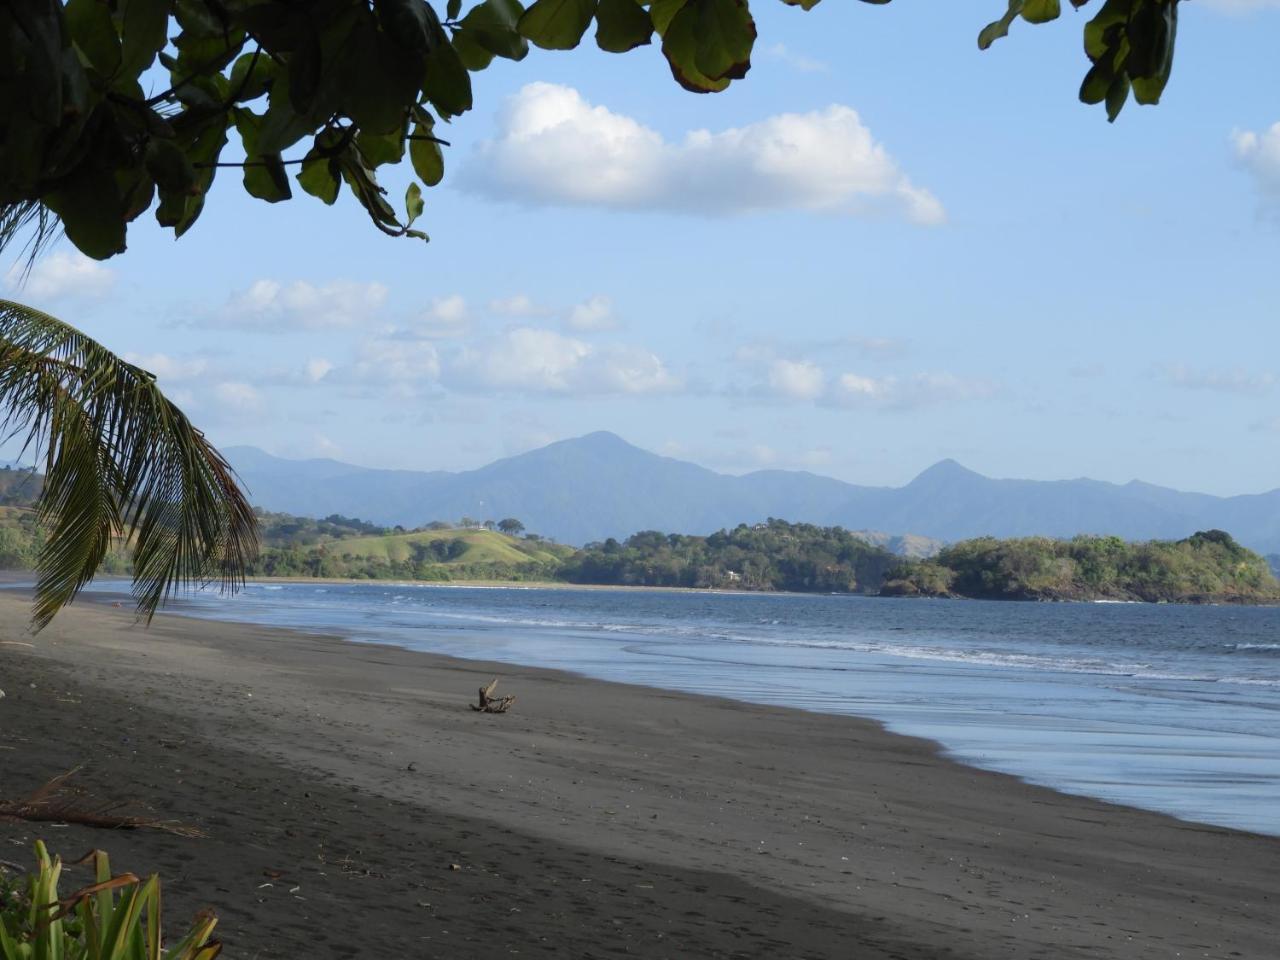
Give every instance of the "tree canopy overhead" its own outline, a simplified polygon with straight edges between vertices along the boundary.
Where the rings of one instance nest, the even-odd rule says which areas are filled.
[[[438,125],[473,107],[471,76],[499,57],[521,60],[531,44],[558,51],[576,47],[593,25],[596,45],[620,54],[657,40],[677,84],[697,93],[719,92],[747,75],[757,31],[747,0],[533,0],[483,0],[463,11],[463,0],[445,0],[441,9],[425,0],[6,0],[0,17],[0,248],[30,227],[38,244],[61,224],[70,240],[88,256],[103,259],[125,250],[127,225],[148,210],[179,237],[197,222],[219,167],[236,167],[247,193],[270,203],[288,200],[298,188],[331,205],[345,186],[384,233],[427,239],[414,225],[424,210],[423,189],[440,183],[445,165]],[[1113,121],[1131,93],[1140,104],[1158,102],[1172,67],[1178,0],[1094,0],[1098,12],[1084,25],[1084,49],[1090,64],[1079,93],[1086,103],[1103,103]],[[982,49],[1006,34],[1017,19],[1041,24],[1060,16],[1061,0],[1008,0],[1005,13],[978,34]],[[376,174],[381,166],[400,163],[407,154],[417,177],[398,206],[391,203]],[[781,0],[808,10],[819,0]],[[223,152],[234,135],[242,148]],[[1092,0],[1068,0],[1076,8]]]

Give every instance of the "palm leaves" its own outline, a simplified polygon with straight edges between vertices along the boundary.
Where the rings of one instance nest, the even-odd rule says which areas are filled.
[[[161,393],[152,374],[122,360],[75,328],[30,307],[0,299],[0,427],[5,437],[24,436],[26,448],[42,452],[46,479],[36,507],[50,534],[38,558],[33,628],[40,629],[91,580],[114,537],[124,536],[134,552],[133,590],[140,614],[150,619],[159,605],[183,585],[219,579],[226,590],[243,584],[245,563],[257,548],[256,519],[227,462],[180,410]]]

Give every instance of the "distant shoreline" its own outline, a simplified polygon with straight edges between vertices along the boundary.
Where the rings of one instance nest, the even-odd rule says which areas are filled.
[[[660,586],[656,585],[590,584],[555,581],[488,580],[451,580],[447,581],[355,578],[269,577],[253,577],[246,580],[246,584],[328,584],[333,585],[378,584],[420,587],[594,591],[617,591],[718,595],[812,596],[858,597],[891,601],[973,601],[1002,603],[1042,603],[1125,604],[1195,606],[1234,606],[1267,607],[1280,606],[1280,601],[1222,598],[1202,600],[1193,598],[1155,601],[1103,597],[1079,598],[992,597],[901,595],[879,593],[769,590],[742,588]]]

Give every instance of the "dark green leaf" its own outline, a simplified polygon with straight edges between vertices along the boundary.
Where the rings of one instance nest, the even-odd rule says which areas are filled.
[[[173,5],[174,13],[179,25],[183,31],[195,37],[211,38],[220,37],[226,32],[228,25],[217,12],[222,5],[212,3],[207,0],[174,0]]]
[[[163,192],[179,194],[185,196],[191,195],[196,189],[196,171],[186,154],[172,141],[152,138],[148,143],[145,157],[146,169]]]
[[[122,27],[122,71],[129,76],[136,77],[153,63],[156,55],[167,43],[167,29],[171,6],[170,0],[128,0],[123,10]]]
[[[437,186],[442,180],[444,173],[444,165],[443,154],[439,144],[422,138],[433,136],[433,127],[419,123],[413,129],[414,138],[410,142],[409,150],[412,165],[418,177],[429,187]]]
[[[994,41],[1007,36],[1009,27],[1022,11],[1025,0],[1008,0],[1008,8],[1005,14],[999,19],[989,24],[980,31],[978,38],[978,47],[983,50],[988,49]]]
[[[250,195],[272,203],[290,199],[292,194],[285,168],[279,154],[266,154],[246,162],[244,173],[244,187]]]
[[[695,26],[696,45],[695,60],[698,71],[712,80],[743,78],[750,67],[750,55],[756,36],[755,25],[744,0],[696,0],[698,16]]]
[[[290,92],[290,74],[281,72],[272,84],[267,109],[261,121],[260,148],[265,153],[278,153],[296,143],[314,129],[314,125],[309,118],[301,115],[294,109]],[[239,116],[246,111],[241,108],[236,110],[237,124],[239,128]]]
[[[342,106],[359,127],[376,134],[385,134],[402,128],[409,108],[416,100],[420,79],[418,71],[405,69],[410,65],[399,50],[377,30],[372,18],[363,19],[353,30],[344,53]]]
[[[68,0],[65,7],[65,21],[72,40],[94,69],[104,77],[111,77],[121,65],[122,54],[120,40],[108,5],[98,0]]]
[[[298,182],[307,193],[317,197],[327,204],[332,204],[336,201],[340,188],[340,176],[337,162],[314,147],[308,154],[297,177]]]
[[[472,88],[469,74],[453,44],[446,43],[438,46],[428,55],[423,87],[423,94],[440,115],[445,118],[458,115],[470,109],[472,105]]]
[[[544,49],[567,50],[577,46],[595,14],[597,0],[536,0],[519,19],[518,28],[521,35]]]
[[[470,11],[461,21],[461,25],[475,43],[497,56],[519,61],[528,54],[528,43],[516,27],[525,12],[524,7],[516,0],[485,0]]]
[[[126,243],[126,224],[115,178],[108,171],[83,165],[67,178],[58,189],[47,194],[43,198],[48,207],[61,218],[67,238],[82,252],[91,258],[102,260],[124,251]]]
[[[1114,78],[1106,93],[1106,109],[1109,122],[1114,122],[1121,111],[1127,99],[1130,88],[1130,82],[1126,74],[1120,74]]]
[[[1079,99],[1086,104],[1098,104],[1104,101],[1113,79],[1113,75],[1109,68],[1100,63],[1094,65],[1086,74],[1079,93]]]
[[[799,6],[805,10],[812,9],[820,0],[782,0],[786,5]],[[881,3],[888,2],[888,0],[864,0],[864,2],[877,3]]]
[[[1021,13],[1022,18],[1029,23],[1045,23],[1057,19],[1061,14],[1060,0],[1025,0]]]
[[[231,96],[238,102],[249,102],[265,94],[268,90],[277,73],[277,65],[267,54],[260,52],[242,54],[233,65],[228,88]]]
[[[393,38],[396,43],[421,58],[429,51],[433,27],[438,24],[438,19],[423,0],[374,0],[374,7],[385,33]]]
[[[449,20],[456,20],[461,11],[461,0],[447,0],[446,15]]]
[[[655,29],[660,35],[665,36],[670,22],[691,0],[652,0],[649,11],[651,19]]]
[[[376,134],[362,129],[357,136],[356,141],[368,166],[375,168],[382,165],[398,163],[403,157],[405,145],[405,130],[403,126],[387,134]]]
[[[1093,62],[1104,56],[1110,44],[1107,39],[1107,34],[1114,29],[1122,29],[1129,16],[1131,0],[1106,0],[1098,14],[1084,26],[1084,42],[1086,54]]]
[[[322,57],[320,40],[311,24],[307,24],[297,32],[295,45],[286,62],[290,103],[296,114],[306,115],[311,112],[322,81]]]
[[[452,43],[458,57],[467,70],[477,72],[488,67],[495,56],[491,51],[480,45],[471,32],[460,27],[453,32]]]
[[[731,81],[727,78],[711,78],[702,73],[697,64],[698,43],[697,30],[699,11],[695,1],[678,11],[668,24],[663,39],[662,49],[676,81],[687,90],[697,93],[719,92],[727,87]]]
[[[1156,12],[1157,19],[1152,25],[1147,58],[1140,67],[1131,66],[1129,72],[1132,82],[1135,99],[1141,104],[1149,105],[1158,103],[1171,74],[1176,39],[1177,17],[1177,5],[1169,2]]]
[[[599,48],[608,52],[623,53],[642,45],[650,43],[654,28],[648,12],[634,0],[600,0],[596,15],[597,26],[596,39]]]
[[[422,191],[418,184],[411,182],[406,191],[405,203],[407,216],[405,224],[406,228],[421,216],[425,206],[422,196]]]

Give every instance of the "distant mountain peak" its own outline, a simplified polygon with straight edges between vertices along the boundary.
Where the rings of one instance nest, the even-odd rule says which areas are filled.
[[[635,448],[618,434],[608,431],[602,430],[593,432],[562,442],[587,446],[604,449],[621,447],[626,448]]]
[[[910,482],[909,486],[914,486],[922,484],[951,483],[962,480],[985,479],[982,475],[965,467],[954,459],[948,458],[934,464],[923,471]]]

